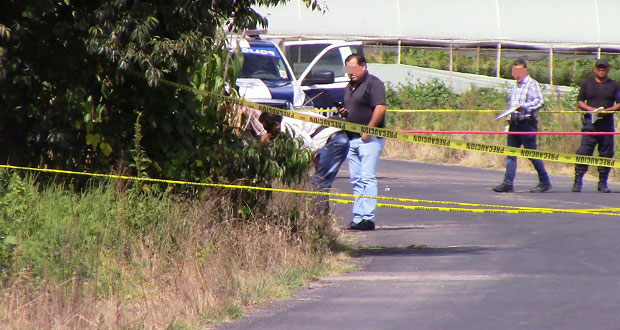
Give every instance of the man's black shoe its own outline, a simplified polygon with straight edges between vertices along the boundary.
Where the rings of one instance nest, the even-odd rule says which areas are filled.
[[[362,230],[362,228],[361,223],[356,223],[352,221],[351,221],[347,227],[344,229],[349,230]]]
[[[502,184],[492,187],[493,191],[498,192],[514,192],[513,187],[512,185],[507,185],[509,184],[502,183]]]
[[[582,190],[582,182],[583,174],[575,174],[574,182],[573,186],[571,190],[573,192],[581,192]]]
[[[362,223],[364,223],[365,230],[369,230],[370,231],[375,230],[375,222],[373,221],[367,220],[363,220]]]
[[[365,231],[373,230],[375,229],[375,225],[373,221],[365,220],[360,221],[362,222],[356,223],[352,221],[346,228],[346,230]]]
[[[608,187],[606,183],[603,183],[599,182],[598,187],[598,191],[604,193],[610,193],[611,191]]]
[[[531,189],[530,188],[530,192],[535,193],[542,193],[548,191],[552,188],[551,184],[545,184],[539,183],[537,186]]]

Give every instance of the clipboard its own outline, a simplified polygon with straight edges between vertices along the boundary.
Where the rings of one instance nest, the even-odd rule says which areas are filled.
[[[510,114],[516,111],[521,107],[519,106],[516,107],[511,109],[509,109],[504,111],[497,116],[496,115],[496,119],[499,119],[505,117],[505,116]]]

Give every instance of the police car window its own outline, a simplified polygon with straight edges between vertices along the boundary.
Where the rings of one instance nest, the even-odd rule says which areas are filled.
[[[342,72],[343,60],[339,48],[334,48],[324,54],[314,66],[311,71],[311,73],[318,71],[330,71],[334,72],[335,77],[342,76],[345,74]]]
[[[289,63],[292,67],[295,74],[299,77],[307,67],[310,63],[328,44],[304,44],[300,45],[295,45],[287,46],[285,50],[287,59]]]
[[[269,79],[276,80],[291,80],[289,73],[283,60],[274,49],[264,48],[241,48],[244,57],[244,61],[242,69],[238,77],[243,78]]]

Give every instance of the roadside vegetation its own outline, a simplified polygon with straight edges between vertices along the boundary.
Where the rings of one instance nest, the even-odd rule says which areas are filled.
[[[82,192],[76,193],[57,185],[40,185],[34,176],[2,169],[0,177],[0,279],[2,284],[0,302],[0,327],[4,329],[42,329],[51,328],[74,329],[187,329],[202,328],[242,316],[249,306],[266,303],[273,299],[288,297],[293,289],[313,279],[345,270],[331,249],[338,234],[331,218],[317,218],[307,215],[312,200],[305,196],[275,193],[250,209],[251,215],[242,218],[238,211],[238,190],[208,189],[191,198],[181,199],[161,194],[145,194],[135,187],[123,190],[123,182],[91,180]]]
[[[268,145],[254,140],[236,126],[240,119],[235,105],[169,86],[163,79],[212,93],[235,95],[234,84],[243,56],[234,56],[225,44],[226,32],[235,33],[267,22],[250,8],[256,4],[277,5],[287,0],[248,0],[216,2],[103,0],[86,2],[66,1],[48,2],[14,1],[0,13],[0,163],[38,168],[207,183],[305,188],[311,156],[288,138],[276,138]],[[0,329],[162,329],[198,329],[241,316],[249,306],[289,295],[291,289],[323,274],[342,271],[333,250],[338,233],[331,218],[310,216],[311,197],[256,190],[230,190],[150,181],[106,180],[91,177],[10,170],[0,168]],[[303,0],[306,6],[317,9],[318,1]]]

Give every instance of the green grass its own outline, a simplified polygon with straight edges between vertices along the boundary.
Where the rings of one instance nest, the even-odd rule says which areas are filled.
[[[344,271],[343,261],[334,259],[329,249],[338,235],[330,219],[314,218],[308,215],[309,199],[299,195],[274,194],[271,201],[251,210],[252,218],[241,216],[235,203],[236,193],[228,190],[208,190],[199,198],[176,201],[171,196],[117,190],[115,182],[94,182],[78,194],[61,186],[36,184],[32,178],[17,172],[0,170],[0,260],[3,266],[0,287],[0,328],[48,328],[63,324],[62,328],[76,329],[95,326],[102,328],[197,328],[240,317],[249,306],[288,296],[296,288],[323,275]]]

